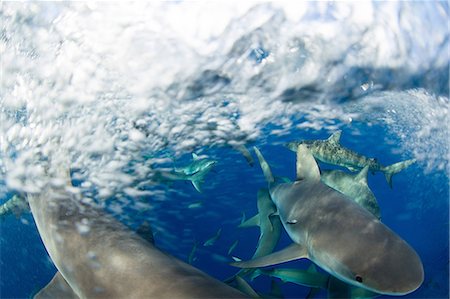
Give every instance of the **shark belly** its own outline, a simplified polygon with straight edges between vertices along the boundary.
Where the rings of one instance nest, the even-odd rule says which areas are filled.
[[[164,253],[131,231],[111,216],[100,210],[84,204],[75,196],[62,189],[49,188],[39,196],[29,195],[29,202],[35,221],[44,244],[55,265],[67,283],[79,298],[94,298],[98,297],[117,298],[240,298],[245,297],[242,293],[209,276],[203,272],[179,260]]]

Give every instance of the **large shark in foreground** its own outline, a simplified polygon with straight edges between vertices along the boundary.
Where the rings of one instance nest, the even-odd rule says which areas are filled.
[[[154,179],[157,181],[168,181],[183,180],[187,180],[191,181],[193,185],[198,192],[201,192],[201,185],[203,184],[205,176],[208,174],[217,163],[217,161],[198,157],[194,152],[192,155],[193,159],[191,163],[183,167],[177,168],[171,171],[162,171],[158,170],[155,172]]]
[[[248,261],[233,263],[233,265],[243,268],[267,266],[301,258],[308,258],[316,264],[332,275],[345,282],[380,294],[397,295],[407,294],[417,289],[423,281],[424,277],[423,267],[420,259],[416,252],[402,239],[365,209],[344,195],[321,182],[319,169],[315,160],[307,146],[302,144],[297,149],[297,180],[292,183],[276,182],[269,166],[257,148],[255,150],[268,183],[271,197],[277,208],[282,223],[289,236],[294,242],[291,246],[267,256]]]
[[[408,167],[416,161],[415,159],[408,160],[396,163],[389,166],[383,166],[374,158],[368,158],[349,149],[344,147],[340,143],[341,131],[337,131],[325,140],[306,140],[298,142],[291,142],[286,145],[291,150],[295,152],[300,144],[305,144],[316,159],[323,162],[348,168],[351,171],[356,171],[368,166],[372,172],[379,171],[383,172],[390,187],[392,187],[392,176],[397,173]]]
[[[175,258],[164,253],[116,220],[116,219],[82,200],[70,185],[70,176],[65,169],[54,174],[54,176],[66,180],[65,184],[60,183],[47,187],[39,194],[28,196],[28,201],[40,235],[47,250],[58,271],[52,283],[35,297],[44,298],[53,291],[59,292],[61,298],[69,297],[76,298],[229,298],[244,298],[244,294],[209,276],[203,272]],[[67,294],[61,293],[68,290]]]

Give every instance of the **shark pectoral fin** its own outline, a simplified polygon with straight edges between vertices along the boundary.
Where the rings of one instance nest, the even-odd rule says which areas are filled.
[[[354,180],[367,185],[367,178],[369,167],[369,165],[367,165],[355,176]]]
[[[297,172],[297,180],[309,179],[310,180],[320,181],[320,172],[317,163],[314,158],[307,146],[303,144],[300,144],[297,150],[297,162],[296,166]]]
[[[193,160],[198,160],[199,158],[197,154],[193,153],[192,152],[192,156]]]
[[[340,139],[342,131],[340,130],[339,130],[335,132],[327,139],[328,142],[338,144],[340,141]]]
[[[257,214],[256,215],[241,223],[238,227],[241,228],[251,227],[256,226],[260,226],[260,216],[261,215]]]
[[[198,192],[202,193],[201,188],[202,183],[203,185],[203,180],[193,180],[191,181],[194,187]]]
[[[308,257],[307,252],[305,247],[298,244],[294,243],[284,249],[274,253],[247,261],[236,262],[229,264],[240,268],[253,268],[264,267],[282,263],[290,261]]]
[[[55,276],[52,279],[46,286],[33,296],[34,299],[51,299],[56,298],[79,299],[78,295],[75,293],[60,273],[61,272],[56,272]]]

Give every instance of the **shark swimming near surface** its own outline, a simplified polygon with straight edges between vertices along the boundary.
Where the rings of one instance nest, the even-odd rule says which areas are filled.
[[[183,167],[176,168],[171,171],[166,171],[156,170],[155,172],[154,179],[157,181],[165,181],[186,180],[191,181],[194,187],[197,191],[201,193],[201,187],[204,182],[205,177],[212,169],[217,163],[217,161],[206,158],[201,158],[193,152],[192,154],[193,161],[187,165]]]
[[[51,283],[39,293],[34,298],[46,298],[51,291],[68,292],[58,298],[210,298],[246,298],[244,294],[197,269],[161,251],[157,247],[126,227],[112,216],[82,200],[82,195],[72,187],[68,168],[62,167],[48,175],[64,180],[66,184],[48,185],[38,194],[28,194],[28,201],[41,238],[50,256],[58,271]]]
[[[265,177],[269,184],[269,191],[285,230],[294,243],[282,250],[269,255],[251,260],[232,263],[232,265],[243,268],[263,267],[302,258],[307,258],[335,277],[347,283],[379,294],[396,295],[403,295],[414,291],[422,284],[424,277],[423,265],[417,253],[407,243],[369,212],[346,196],[324,184],[321,180],[318,166],[312,154],[305,144],[300,144],[297,150],[297,180],[291,184],[275,180],[268,164],[258,149],[254,148]]]
[[[14,195],[14,196],[1,205],[0,206],[0,218],[2,218],[8,215],[13,214],[17,217],[19,217],[25,212],[29,212],[30,210],[27,200],[23,197],[18,195]]]
[[[368,158],[345,147],[340,144],[340,139],[342,131],[337,131],[325,140],[309,140],[290,142],[286,145],[290,150],[296,152],[299,145],[301,144],[305,144],[316,159],[322,161],[322,162],[345,167],[351,171],[357,171],[362,169],[366,166],[369,166],[369,168],[372,172],[379,171],[383,172],[390,187],[392,187],[392,176],[408,167],[417,161],[412,159],[396,163],[389,166],[383,166],[374,158]]]

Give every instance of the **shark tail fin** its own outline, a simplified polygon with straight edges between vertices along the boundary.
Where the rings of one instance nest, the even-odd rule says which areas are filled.
[[[265,177],[269,184],[274,182],[274,178],[271,170],[269,165],[257,147],[253,147],[258,159],[262,170]]]
[[[383,168],[382,170],[384,173],[387,181],[390,187],[392,188],[392,176],[405,169],[411,165],[416,162],[416,159],[411,159],[405,161],[399,162]]]

